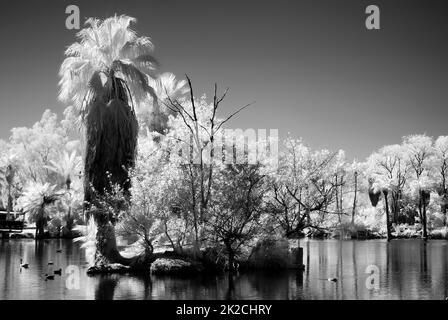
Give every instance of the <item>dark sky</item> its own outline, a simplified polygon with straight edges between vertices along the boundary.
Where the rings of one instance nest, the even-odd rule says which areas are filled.
[[[448,116],[448,22],[446,1],[391,0],[387,1],[338,0],[252,1],[230,0],[158,1],[121,1],[2,0],[0,6],[0,71],[0,138],[6,139],[12,127],[32,125],[47,107],[61,114],[64,106],[57,101],[58,72],[65,48],[75,40],[75,31],[65,29],[65,6],[76,3],[80,8],[82,19],[93,16],[103,18],[115,14],[127,14],[138,18],[137,31],[152,38],[156,48],[155,54],[162,64],[161,71],[170,71],[181,77],[186,73],[192,78],[197,93],[211,93],[215,81],[223,88],[230,86],[229,98],[223,105],[222,116],[251,101],[257,102],[229,124],[234,128],[277,128],[283,138],[287,133],[303,137],[312,147],[343,148],[349,156],[362,159],[374,150],[386,144],[398,143],[403,135],[415,133],[426,133],[433,136],[448,134],[446,124]],[[381,12],[381,30],[369,31],[365,28],[365,8],[370,4],[379,5]]]

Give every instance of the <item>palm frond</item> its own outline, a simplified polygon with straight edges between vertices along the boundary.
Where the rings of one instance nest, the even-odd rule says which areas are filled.
[[[147,55],[154,51],[154,46],[151,40],[151,38],[147,37],[141,37],[134,39],[131,41],[126,42],[125,44],[120,51],[119,55],[126,59],[133,59],[140,56]]]
[[[149,85],[154,88],[159,99],[163,101],[169,97],[174,99],[187,93],[189,90],[187,86],[187,82],[184,80],[177,80],[175,75],[171,73],[167,72],[168,73],[164,73],[155,79],[148,79]]]
[[[151,71],[156,69],[159,65],[159,64],[156,58],[153,56],[149,54],[145,54],[138,56],[131,60],[134,64],[140,68],[143,68],[148,69]]]
[[[61,101],[73,104],[74,108],[82,114],[86,113],[85,107],[94,99],[102,96],[101,92],[108,89],[102,87],[108,83],[99,81],[101,72],[107,74],[111,70],[118,69],[124,76],[123,81],[132,82],[131,90],[136,99],[141,98],[145,99],[148,92],[147,77],[155,77],[155,69],[158,64],[155,58],[150,54],[154,47],[149,37],[137,37],[136,32],[131,28],[131,24],[136,22],[136,19],[125,15],[109,17],[103,21],[95,18],[86,19],[86,27],[77,33],[77,42],[68,47],[65,53],[66,58],[62,64],[59,72],[60,78],[59,84],[60,88],[59,97]]]
[[[65,151],[58,161],[51,160],[49,165],[44,167],[58,174],[61,178],[66,179],[71,179],[75,174],[81,170],[81,158],[77,155],[75,150],[70,153],[66,152]]]
[[[35,220],[40,211],[45,206],[53,203],[58,200],[62,196],[55,191],[56,186],[46,183],[45,184],[33,182],[28,184],[24,191],[22,195],[17,201],[17,205],[18,209],[26,213],[29,221],[32,222]]]
[[[137,100],[145,100],[148,93],[154,99],[158,99],[155,90],[148,83],[148,76],[142,72],[132,62],[128,60],[115,60],[112,66],[112,69],[122,74],[124,78],[130,86],[134,95]]]

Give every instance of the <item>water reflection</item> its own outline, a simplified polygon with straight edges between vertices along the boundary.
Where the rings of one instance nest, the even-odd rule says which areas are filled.
[[[101,275],[99,276],[98,277],[98,285],[96,286],[95,293],[95,299],[98,300],[113,300],[115,290],[119,281],[117,275]]]
[[[446,241],[397,240],[389,242],[379,240],[371,241],[345,241],[341,240],[315,241],[301,241],[304,251],[304,262],[306,269],[302,272],[292,271],[278,272],[242,272],[229,276],[225,274],[216,276],[206,275],[185,278],[175,277],[160,277],[145,275],[136,276],[124,275],[87,276],[84,251],[79,245],[70,241],[56,240],[35,242],[31,240],[11,240],[0,242],[0,299],[173,299],[177,300],[192,299],[227,299],[231,300],[252,299],[444,299],[448,294],[448,247]],[[80,266],[80,289],[68,289],[66,283],[68,275],[64,274],[53,281],[45,281],[44,273],[50,273],[59,268],[65,269],[69,265]],[[365,269],[370,265],[378,266],[380,286],[378,290],[367,288],[366,281],[369,275]],[[30,265],[29,269],[20,269],[21,258]],[[337,278],[338,282],[329,282],[328,278]],[[50,260],[54,265],[47,265]]]

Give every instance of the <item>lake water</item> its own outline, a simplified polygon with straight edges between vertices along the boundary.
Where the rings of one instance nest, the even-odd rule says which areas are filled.
[[[304,272],[288,271],[271,273],[261,272],[239,273],[230,282],[227,275],[191,277],[187,278],[169,277],[115,275],[105,276],[86,276],[87,267],[84,250],[79,248],[79,244],[64,240],[54,240],[42,241],[37,244],[32,240],[11,240],[0,241],[0,300],[9,299],[435,299],[439,300],[448,297],[448,241],[395,240],[388,243],[382,240],[361,241],[341,240],[301,240],[300,244],[304,249],[304,263],[307,267]],[[65,274],[67,266],[74,266],[80,269],[79,289],[70,274]],[[61,276],[56,276],[55,280],[45,281],[44,274],[60,268],[64,269]],[[20,269],[20,257],[30,265],[29,269]],[[331,282],[326,279],[336,277],[338,282]],[[378,273],[370,274],[369,268]],[[47,265],[50,260],[54,265]],[[374,285],[377,278],[378,286]]]

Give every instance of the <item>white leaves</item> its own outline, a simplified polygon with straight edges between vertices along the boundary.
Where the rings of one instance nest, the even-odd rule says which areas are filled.
[[[52,171],[56,173],[62,178],[65,184],[66,179],[71,179],[80,172],[82,162],[81,157],[77,156],[76,149],[69,154],[66,150],[58,160],[51,160],[49,165],[45,167]]]
[[[92,265],[94,264],[94,258],[96,250],[96,241],[97,227],[95,223],[94,219],[89,219],[86,226],[76,226],[73,230],[81,231],[82,236],[74,239],[74,242],[82,242],[81,248],[85,249],[85,253],[87,261]]]
[[[437,153],[444,156],[444,157],[448,157],[448,136],[439,136],[436,140],[434,144],[435,149]]]
[[[409,192],[412,197],[416,199],[419,199],[422,191],[431,190],[434,186],[434,181],[429,176],[425,175],[418,178],[419,179],[411,180],[409,183]]]
[[[150,85],[154,88],[159,99],[163,101],[169,97],[173,99],[177,98],[177,96],[182,96],[188,92],[188,88],[186,87],[187,83],[185,80],[177,80],[175,75],[171,73],[163,73],[156,79],[151,79]]]
[[[441,136],[435,141],[434,146],[434,166],[438,173],[442,175],[442,179],[444,177],[448,177],[448,136]]]
[[[77,34],[78,41],[70,46],[65,52],[66,58],[61,66],[59,74],[61,78],[59,83],[60,89],[59,99],[64,102],[71,102],[80,112],[84,111],[86,97],[91,85],[90,81],[95,72],[107,72],[115,67],[119,67],[121,71],[128,80],[135,81],[140,85],[146,85],[146,78],[142,76],[143,70],[137,70],[141,67],[148,69],[148,66],[153,69],[157,61],[149,54],[155,49],[149,37],[137,37],[135,31],[130,28],[131,23],[136,22],[134,18],[123,15],[108,18],[103,21],[92,17],[86,21],[86,27]],[[134,66],[133,70],[130,65]]]
[[[48,183],[44,183],[30,182],[25,188],[24,192],[17,201],[17,209],[21,210],[28,215],[27,216],[30,221],[35,221],[36,218],[40,211],[45,209],[45,205],[49,204],[55,201],[56,197],[56,186]]]

